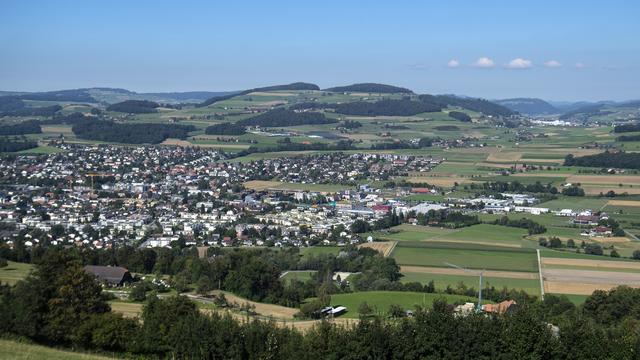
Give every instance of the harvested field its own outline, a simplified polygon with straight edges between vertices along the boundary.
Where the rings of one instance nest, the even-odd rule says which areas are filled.
[[[131,318],[138,316],[142,313],[142,303],[137,303],[119,302],[115,301],[109,303],[109,304],[114,312],[121,313],[124,317]]]
[[[462,178],[458,177],[452,177],[446,176],[448,177],[426,176],[422,176],[420,177],[413,177],[407,178],[407,182],[420,183],[425,182],[435,186],[450,187],[454,186],[456,182],[459,184],[465,182],[469,182],[469,179]]]
[[[489,154],[486,160],[486,161],[491,162],[512,162],[520,160],[522,156],[522,152],[494,152]]]
[[[555,282],[572,283],[601,284],[614,284],[614,286],[621,285],[636,286],[640,287],[640,273],[603,271],[564,269],[543,269],[543,277],[545,281]]]
[[[588,184],[600,184],[607,185],[611,184],[616,185],[620,184],[629,185],[640,185],[640,176],[632,175],[572,175],[567,178],[567,182],[575,183]]]
[[[254,181],[249,181],[244,183],[244,186],[249,189],[252,189],[258,191],[267,190],[265,189],[275,188],[282,184],[281,183],[277,181],[270,181],[256,180],[252,180]]]
[[[606,193],[610,191],[614,191],[616,193],[623,193],[625,192],[629,194],[635,195],[640,194],[640,186],[632,187],[605,186],[597,185],[583,185],[582,187],[587,195],[598,195],[601,193]]]
[[[270,317],[274,317],[282,319],[293,319],[294,314],[298,312],[298,309],[286,307],[278,305],[264,303],[254,302],[247,299],[242,298],[231,293],[222,291],[213,291],[212,294],[218,294],[223,293],[228,301],[232,303],[234,302],[239,304],[243,304],[247,303],[251,305],[255,306],[255,311],[260,315]]]
[[[397,242],[393,241],[387,241],[383,242],[379,242],[365,243],[358,245],[358,247],[366,248],[370,248],[375,250],[383,254],[384,257],[388,257],[392,252]]]
[[[631,240],[625,237],[598,237],[594,239],[598,242],[603,243],[615,244],[631,242],[629,241]]]
[[[575,259],[571,258],[556,258],[542,257],[541,259],[542,265],[568,265],[588,267],[603,268],[630,269],[640,269],[640,262],[600,260]]]
[[[401,272],[405,273],[418,273],[431,274],[454,275],[469,276],[469,273],[459,269],[451,268],[426,267],[420,266],[401,266]],[[489,270],[484,272],[485,277],[507,278],[518,279],[538,279],[538,273],[517,272],[505,271],[493,271]]]
[[[619,285],[613,284],[599,284],[577,283],[571,283],[559,282],[545,281],[544,283],[545,293],[569,294],[574,295],[590,295],[596,290],[609,290],[618,286]]]
[[[163,145],[167,145],[178,146],[187,147],[194,146],[194,144],[184,140],[172,138],[169,138],[167,139],[160,144]]]
[[[518,177],[554,177],[565,178],[571,176],[572,176],[572,174],[566,173],[554,173],[551,172],[547,173],[519,173],[511,175],[511,176]]]
[[[636,207],[640,207],[640,201],[626,200],[609,200],[607,204],[607,205],[614,206],[621,206]]]

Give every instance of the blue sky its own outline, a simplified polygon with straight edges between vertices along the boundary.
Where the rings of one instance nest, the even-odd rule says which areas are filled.
[[[382,82],[407,87],[421,93],[452,93],[490,98],[537,97],[552,100],[640,99],[640,2],[634,1],[384,1],[191,1],[51,1],[5,0],[0,3],[0,89],[30,91],[99,86],[118,87],[139,91],[234,90],[297,81],[313,82],[323,87],[359,82]]]

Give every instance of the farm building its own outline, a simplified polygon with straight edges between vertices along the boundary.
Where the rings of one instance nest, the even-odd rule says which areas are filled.
[[[127,283],[132,281],[132,277],[130,272],[125,268],[121,267],[105,266],[100,266],[88,265],[83,268],[88,273],[94,275],[96,279],[100,282],[109,286],[121,286]]]

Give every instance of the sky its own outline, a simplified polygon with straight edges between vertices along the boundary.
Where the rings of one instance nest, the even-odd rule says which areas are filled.
[[[235,1],[89,0],[64,1],[2,0],[0,4],[0,90],[39,91],[89,87],[118,87],[140,92],[236,90],[298,81],[313,82],[322,88],[360,82],[380,82],[409,88],[418,93],[466,95],[487,98],[535,97],[559,101],[640,99],[640,1],[624,0],[584,1],[463,1],[459,0],[319,1]]]

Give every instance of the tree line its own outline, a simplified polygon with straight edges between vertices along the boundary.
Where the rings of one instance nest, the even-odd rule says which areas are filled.
[[[217,102],[227,100],[237,96],[247,95],[253,92],[277,91],[284,90],[319,90],[318,86],[314,84],[301,82],[297,82],[295,83],[255,88],[220,96],[215,96],[208,99],[195,106],[198,107],[203,107],[211,105]]]
[[[640,131],[640,123],[627,123],[629,124],[624,124],[615,126],[613,131],[615,133],[636,132]]]
[[[376,93],[400,93],[411,94],[414,92],[409,89],[390,85],[375,83],[358,83],[356,84],[327,88],[322,91],[331,92],[353,92]]]
[[[16,141],[0,138],[0,152],[15,152],[29,149],[34,148],[38,146],[37,142],[25,140],[26,141]]]
[[[349,102],[332,105],[337,113],[348,115],[377,116],[410,116],[427,112],[438,112],[443,108],[434,104],[406,99],[400,100],[382,100],[373,102],[363,101]]]

